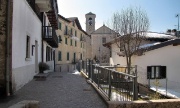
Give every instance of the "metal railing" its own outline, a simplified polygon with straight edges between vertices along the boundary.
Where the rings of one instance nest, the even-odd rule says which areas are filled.
[[[98,64],[93,64],[91,60],[89,61],[83,61],[82,64],[85,63],[86,63],[86,67],[82,66],[82,71],[85,72],[86,75],[88,75],[89,79],[95,84],[100,91],[102,91],[107,98],[112,101],[131,101],[136,100],[138,99],[137,82],[137,78],[135,75],[131,75],[123,72],[116,71],[115,68],[116,67],[99,66]],[[136,68],[136,65],[135,67],[132,68]],[[134,69],[135,71],[137,70],[135,69]]]
[[[55,29],[51,26],[43,26],[43,38],[49,40],[47,41],[51,40],[50,43],[51,41],[50,45],[52,42],[54,46],[54,44],[57,45],[58,45],[58,38],[56,34]]]

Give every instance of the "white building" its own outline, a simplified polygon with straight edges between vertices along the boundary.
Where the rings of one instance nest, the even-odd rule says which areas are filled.
[[[167,88],[173,89],[175,91],[180,91],[180,85],[179,87],[180,82],[179,78],[180,74],[179,72],[180,62],[180,55],[179,57],[180,51],[180,46],[179,48],[180,43],[180,39],[175,39],[175,37],[170,35],[169,35],[150,32],[148,33],[146,38],[147,38],[146,42],[142,45],[141,44],[141,49],[145,49],[145,52],[142,53],[137,55],[133,55],[132,58],[132,65],[137,65],[137,68],[138,82],[145,85],[155,86],[154,81],[155,83],[155,77],[158,77],[159,81],[159,86],[165,88],[167,83]],[[105,46],[111,47],[112,53],[110,60],[110,65],[115,65],[120,64],[120,66],[125,66],[126,64],[126,57],[122,56],[119,56],[118,53],[119,49],[113,41],[110,42],[105,44]],[[147,77],[147,72],[151,72],[150,77],[151,77],[150,81]]]
[[[2,84],[6,86],[6,94],[8,95],[17,90],[33,79],[34,75],[38,74],[39,70],[38,66],[39,62],[45,62],[49,65],[51,70],[55,69],[54,68],[54,48],[58,47],[58,42],[56,34],[55,29],[58,28],[57,15],[58,13],[57,0],[13,0],[7,2],[3,1],[3,5],[4,3],[11,4],[8,6],[8,10],[7,12],[9,16],[7,19],[10,20],[8,25],[9,29],[8,34],[9,32],[9,38],[6,40],[10,50],[9,49],[8,56],[9,56],[6,63],[7,67],[6,68],[4,79],[6,84]]]
[[[33,76],[38,73],[38,64],[41,60],[41,47],[42,49],[41,40],[41,21],[29,4],[26,0],[15,0],[13,1],[13,5],[12,32],[12,82],[13,90],[17,90],[23,86],[25,84],[31,80],[32,80]]]

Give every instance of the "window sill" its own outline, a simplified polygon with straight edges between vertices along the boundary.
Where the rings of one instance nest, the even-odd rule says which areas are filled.
[[[29,58],[25,58],[25,61],[31,61],[33,59]]]

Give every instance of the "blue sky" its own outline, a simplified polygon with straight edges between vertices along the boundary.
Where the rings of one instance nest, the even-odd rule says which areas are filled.
[[[102,26],[104,22],[106,24],[108,20],[110,20],[114,12],[120,11],[129,7],[140,7],[144,10],[146,11],[150,21],[150,27],[149,31],[160,32],[166,32],[167,29],[173,29],[178,27],[174,25],[177,25],[178,21],[177,17],[174,16],[179,13],[180,15],[180,0],[87,0],[58,0],[59,11],[59,15],[60,14],[67,18],[70,17],[78,17],[79,20],[83,29],[85,30],[85,14],[89,12],[96,14],[96,29]]]

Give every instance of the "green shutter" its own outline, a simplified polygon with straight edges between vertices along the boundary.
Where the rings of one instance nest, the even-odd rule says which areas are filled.
[[[61,31],[61,22],[59,22],[59,28]]]
[[[61,61],[61,51],[59,51],[58,54],[58,61]]]
[[[73,45],[72,42],[72,38],[71,41],[71,47]]]
[[[67,61],[69,61],[69,52],[67,52]]]
[[[67,39],[66,37],[65,40],[65,44],[68,44]]]

